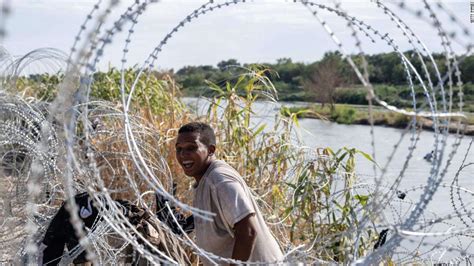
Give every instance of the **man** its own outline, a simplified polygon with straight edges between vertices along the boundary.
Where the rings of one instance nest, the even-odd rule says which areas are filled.
[[[277,243],[266,224],[256,203],[243,179],[236,170],[223,161],[215,159],[216,141],[214,132],[208,124],[196,122],[184,125],[179,129],[176,144],[176,158],[187,176],[194,177],[195,181],[193,205],[197,208],[213,212],[217,215],[210,221],[194,217],[197,244],[205,250],[219,256],[244,261],[258,261],[264,263],[269,263],[283,260],[283,255]],[[211,263],[204,259],[204,266]]]

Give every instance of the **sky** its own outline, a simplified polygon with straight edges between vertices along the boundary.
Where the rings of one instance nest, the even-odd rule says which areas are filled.
[[[189,65],[215,65],[222,60],[234,58],[243,63],[275,63],[278,58],[290,58],[296,62],[310,63],[319,59],[328,51],[335,51],[337,47],[323,27],[308,8],[291,0],[248,0],[245,2],[209,12],[187,24],[176,33],[163,48],[155,65],[160,69],[177,69]],[[11,13],[0,21],[6,32],[2,45],[11,55],[23,55],[37,48],[50,47],[59,49],[68,53],[81,26],[96,1],[88,0],[2,0],[4,5],[10,6]],[[127,54],[127,66],[141,65],[170,30],[189,14],[205,2],[197,0],[165,0],[149,5],[134,27],[134,32]],[[410,49],[410,44],[396,24],[374,3],[368,0],[347,0],[341,1],[341,7],[350,15],[363,21],[381,33],[388,34],[402,50]],[[431,0],[433,10],[447,31],[456,33],[460,41],[452,43],[455,53],[463,53],[467,43],[473,40],[473,36],[462,36],[463,27],[474,33],[474,25],[469,22],[469,0],[442,1],[445,9],[441,9]],[[427,10],[422,11],[422,20],[413,14],[423,6],[421,0],[406,0],[406,8],[402,9],[397,5],[401,0],[383,2],[404,21],[426,45],[429,50],[439,52],[444,51],[437,30],[430,25]],[[358,53],[352,33],[345,20],[333,13],[319,9],[318,15],[334,33],[348,53]],[[106,69],[110,66],[120,66],[126,37],[130,24],[126,24],[122,33],[116,35],[104,51],[104,55],[99,63],[99,69]],[[374,38],[375,44],[363,34],[359,34],[363,51],[370,54],[394,50],[378,37]],[[110,28],[126,8],[135,1],[120,1],[109,16],[103,28]],[[460,24],[451,22],[446,10],[455,15]],[[335,1],[314,1],[334,8]],[[96,20],[86,26],[86,31],[92,28]],[[106,6],[110,1],[102,0],[101,8]]]

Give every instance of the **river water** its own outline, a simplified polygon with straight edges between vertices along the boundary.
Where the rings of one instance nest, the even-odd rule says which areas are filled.
[[[295,131],[295,139],[300,139],[303,145],[313,148],[329,147],[334,150],[344,147],[355,148],[372,155],[375,151],[375,159],[379,167],[374,171],[373,163],[361,156],[356,159],[356,170],[361,182],[373,184],[376,176],[381,178],[381,168],[385,168],[386,172],[383,176],[382,182],[385,186],[389,187],[403,171],[401,182],[396,189],[406,192],[405,202],[411,202],[412,204],[399,203],[398,209],[387,214],[392,220],[397,219],[401,221],[409,214],[409,210],[419,199],[423,192],[419,187],[427,184],[433,164],[422,157],[434,150],[437,135],[430,131],[415,132],[399,129],[380,126],[375,126],[373,130],[373,145],[372,140],[371,127],[366,125],[344,125],[316,119],[299,119],[299,126]],[[471,192],[469,193],[460,193],[460,201],[457,197],[451,198],[451,189],[447,187],[439,187],[425,211],[425,219],[455,214],[454,208],[463,205],[468,210],[474,209],[474,164],[463,169],[458,175],[458,185]],[[465,163],[474,162],[474,146],[468,151],[469,144],[474,137],[466,136],[460,139],[453,134],[444,137],[438,134],[440,151],[441,158],[441,172],[446,171],[443,176],[442,183],[451,184],[465,158]],[[432,244],[442,243],[440,248],[424,247],[424,252],[428,251],[435,260],[440,257],[442,262],[460,255],[455,252],[442,253],[448,247],[454,247],[474,256],[474,246],[472,237],[462,237],[445,240],[437,238],[431,239]],[[282,106],[289,106],[300,105],[305,103],[287,103],[257,102],[254,106],[255,115],[253,121],[254,125],[263,123],[268,124],[267,128],[272,128],[276,115]],[[208,100],[201,98],[186,98],[185,102],[196,110],[197,114],[204,114],[209,105]],[[430,229],[440,231],[461,229],[466,227],[459,219],[452,219],[441,225]],[[412,251],[416,248],[420,253],[422,249],[417,247],[419,242],[416,238],[413,242],[403,242],[405,247]],[[474,226],[473,216],[463,219]],[[430,244],[430,238],[423,241]],[[456,147],[456,140],[460,143]]]

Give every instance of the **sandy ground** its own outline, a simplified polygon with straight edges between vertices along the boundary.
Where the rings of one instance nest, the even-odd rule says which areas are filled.
[[[13,190],[13,185],[4,177],[0,179],[0,193],[1,197],[0,204],[0,264],[11,263],[13,262],[18,252],[21,248],[23,242],[26,238],[27,234],[26,233],[25,226],[27,221],[25,213],[24,203],[22,200],[18,200]]]
[[[0,265],[15,263],[19,263],[21,250],[24,248],[27,236],[28,236],[26,228],[28,220],[26,213],[27,188],[24,182],[16,185],[12,184],[10,180],[4,176],[0,176]],[[47,220],[38,216],[36,219],[42,226],[42,230],[47,224]],[[38,208],[39,213],[44,213],[48,212],[49,215],[54,213],[54,208],[50,208],[49,213],[46,209]],[[38,232],[38,241],[42,231],[41,228]]]

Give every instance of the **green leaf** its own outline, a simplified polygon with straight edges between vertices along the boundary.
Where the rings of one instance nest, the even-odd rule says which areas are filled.
[[[358,194],[354,196],[355,200],[356,198],[362,206],[366,206],[368,201],[369,197],[368,195],[360,195]]]
[[[264,124],[260,126],[253,134],[252,138],[254,138],[258,135],[265,129],[266,125],[267,124]]]
[[[380,168],[379,166],[372,157],[368,154],[362,151],[358,150],[356,151],[363,156],[368,160],[374,163],[376,166]]]

